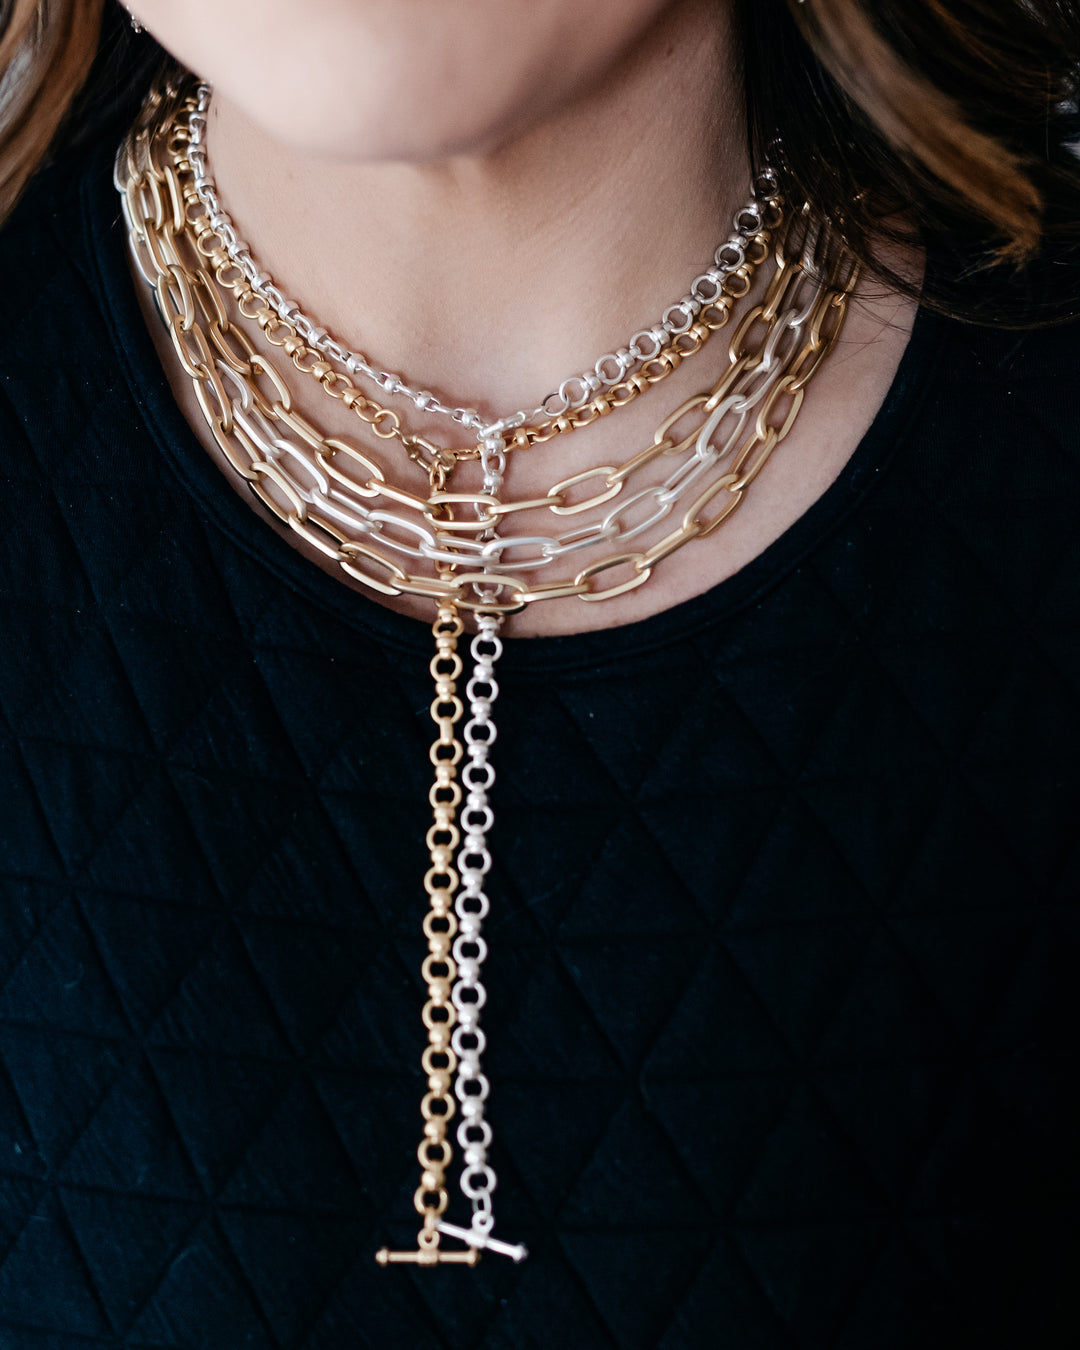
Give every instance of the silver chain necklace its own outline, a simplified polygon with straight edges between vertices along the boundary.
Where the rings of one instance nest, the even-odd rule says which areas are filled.
[[[584,406],[599,390],[612,387],[642,364],[654,358],[672,339],[688,332],[703,309],[721,297],[724,279],[744,264],[750,241],[763,230],[765,218],[763,199],[776,192],[775,174],[765,169],[754,182],[754,194],[734,216],[734,232],[715,249],[713,265],[694,279],[686,295],[666,308],[659,322],[633,334],[625,346],[601,356],[588,371],[568,377],[533,410],[523,409],[488,423],[475,408],[449,405],[427,390],[409,385],[403,376],[372,364],[367,355],[349,350],[303,312],[297,302],[286,297],[267,272],[262,270],[222,205],[208,162],[205,131],[213,86],[201,82],[187,120],[192,181],[216,234],[256,295],[265,300],[284,322],[292,325],[308,345],[352,374],[373,383],[385,393],[410,400],[419,411],[443,415],[472,432],[488,453],[484,456],[485,492],[494,495],[503,466],[501,459],[503,435],[530,422],[559,417]]]

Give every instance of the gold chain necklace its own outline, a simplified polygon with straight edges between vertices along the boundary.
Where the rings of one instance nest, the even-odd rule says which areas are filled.
[[[489,422],[476,409],[452,406],[428,391],[411,387],[401,375],[373,366],[367,357],[344,346],[288,299],[241,239],[220,198],[208,161],[207,129],[212,90],[205,82],[186,98],[171,145],[174,166],[204,208],[199,242],[219,278],[227,271],[237,304],[265,329],[281,333],[280,343],[298,344],[322,358],[315,376],[322,379],[336,367],[345,373],[345,393],[356,375],[433,416],[439,414],[472,431],[479,445],[497,432],[505,443],[505,453],[584,426],[666,377],[685,359],[700,350],[712,332],[725,323],[733,299],[746,295],[754,268],[768,255],[769,234],[781,221],[775,173],[769,169],[755,178],[753,196],[733,217],[734,232],[715,249],[709,268],[694,279],[685,295],[667,308],[655,326],[636,332],[624,347],[601,356],[589,370],[564,380],[531,415],[526,408]],[[478,457],[475,448],[441,452],[456,459]],[[329,393],[342,381],[337,377],[326,384]],[[186,190],[191,220],[193,200]]]
[[[384,595],[422,595],[435,601],[432,717],[439,731],[430,751],[433,773],[423,929],[429,947],[421,972],[426,987],[420,1180],[413,1201],[422,1222],[415,1249],[378,1252],[380,1264],[475,1264],[482,1249],[524,1259],[525,1247],[496,1240],[491,1199],[497,1179],[487,1157],[492,1135],[485,1108],[490,1085],[482,1069],[486,894],[494,771],[490,759],[501,617],[543,599],[572,597],[594,603],[626,593],[647,582],[656,566],[694,540],[709,536],[727,520],[795,421],[808,385],[837,342],[856,275],[853,264],[843,286],[830,287],[776,249],[776,270],[763,300],[740,317],[728,341],[727,368],[711,388],[684,401],[657,425],[652,441],[618,464],[597,465],[562,479],[528,501],[504,500],[499,491],[450,492],[447,477],[464,457],[484,459],[488,445],[447,450],[409,432],[397,414],[372,400],[257,296],[225,250],[192,183],[183,114],[194,94],[179,87],[153,90],[117,157],[116,172],[135,262],[149,285],[207,426],[230,465],[268,511],[367,588]],[[588,425],[655,386],[724,324],[770,246],[765,233],[706,317],[645,367],[571,416],[516,429],[500,449],[522,448]],[[427,497],[394,483],[372,445],[326,435],[296,411],[285,375],[228,315],[224,295],[292,364],[357,415],[363,430],[382,442],[396,439],[429,474]],[[473,1212],[469,1228],[449,1223],[447,1175],[455,1156],[448,1127],[459,1114],[456,1138],[464,1164],[458,1183]],[[465,610],[476,614],[466,724],[459,647]],[[514,531],[521,512],[551,520],[547,533]],[[441,1246],[443,1236],[462,1240],[461,1250]]]

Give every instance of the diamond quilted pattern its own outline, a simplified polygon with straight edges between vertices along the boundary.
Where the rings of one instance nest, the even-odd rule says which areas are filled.
[[[62,1206],[60,1195],[46,1192],[25,1215],[27,1222],[15,1243],[8,1248],[0,1274],[0,1294],[9,1328],[6,1334],[12,1338],[12,1324],[27,1323],[35,1329],[97,1337],[109,1332],[109,1324],[94,1288],[92,1271],[88,1270]]]
[[[180,1202],[203,1198],[197,1170],[177,1128],[178,1119],[166,1095],[167,1084],[144,1057],[133,1057],[112,1081],[59,1168],[52,1169],[70,1187],[86,1193],[130,1195]],[[132,1120],[140,1122],[140,1127],[130,1133],[125,1149],[116,1149],[115,1140],[124,1136]],[[44,1158],[39,1164],[43,1170],[49,1165]]]
[[[147,340],[124,267],[105,148],[44,178],[4,235],[12,302],[44,342],[79,343],[80,361],[43,388],[25,344],[0,348],[0,447],[11,523],[1,534],[0,787],[0,1350],[700,1350],[889,1350],[1075,1346],[1079,1107],[1071,1034],[1078,1020],[1080,652],[1077,631],[1080,332],[993,336],[922,316],[887,405],[840,480],[773,548],[711,594],[627,630],[509,644],[502,678],[488,1018],[501,1230],[531,1246],[524,1266],[488,1259],[474,1272],[377,1269],[374,1248],[411,1239],[418,1093],[418,880],[424,868],[429,694],[422,626],[378,610],[306,565],[220,479],[179,420]]]

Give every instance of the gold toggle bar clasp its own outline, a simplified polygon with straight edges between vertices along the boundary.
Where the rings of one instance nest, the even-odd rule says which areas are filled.
[[[475,1248],[470,1248],[464,1251],[446,1251],[436,1247],[427,1247],[414,1250],[390,1250],[382,1247],[376,1254],[375,1259],[380,1265],[399,1264],[413,1264],[427,1266],[442,1264],[457,1264],[469,1266],[476,1266],[480,1259],[480,1252]]]

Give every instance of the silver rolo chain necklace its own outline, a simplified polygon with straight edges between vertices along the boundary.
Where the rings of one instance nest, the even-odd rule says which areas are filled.
[[[713,265],[694,279],[686,295],[667,308],[657,323],[632,335],[626,346],[600,356],[591,369],[567,378],[533,410],[523,409],[488,423],[475,408],[449,405],[427,390],[411,386],[402,375],[374,366],[365,354],[348,349],[304,313],[296,301],[289,299],[259,266],[222,204],[207,161],[206,131],[212,86],[200,84],[188,119],[189,153],[193,184],[207,212],[209,223],[256,294],[267,302],[283,321],[293,326],[307,344],[351,373],[373,383],[385,393],[410,400],[419,411],[443,415],[474,433],[478,441],[489,446],[494,461],[492,478],[500,476],[498,440],[506,433],[531,422],[560,417],[583,406],[600,390],[614,386],[640,365],[654,358],[669,341],[688,332],[703,309],[722,297],[724,280],[745,262],[748,245],[764,226],[764,207],[755,195],[734,216],[735,231],[715,249]],[[486,473],[484,492],[494,496],[497,486],[489,486]]]

